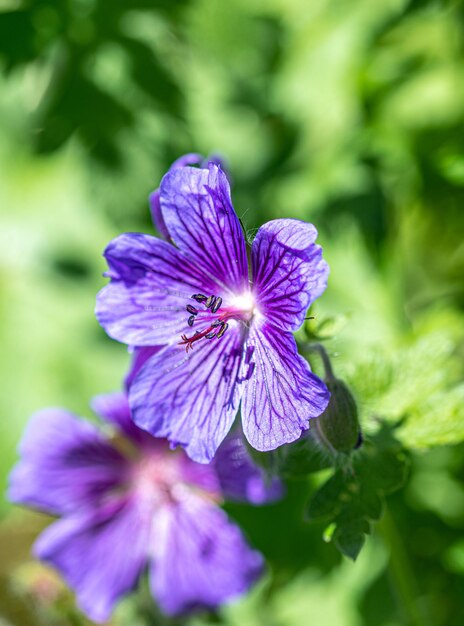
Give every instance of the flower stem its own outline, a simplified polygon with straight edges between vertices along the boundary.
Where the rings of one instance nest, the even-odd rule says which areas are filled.
[[[329,380],[331,381],[335,380],[335,376],[333,372],[331,364],[330,359],[326,350],[322,344],[318,343],[306,343],[301,345],[302,350],[308,352],[317,352],[319,355],[322,361],[325,373],[325,381]]]
[[[385,511],[382,519],[378,525],[379,530],[390,553],[389,564],[391,583],[399,604],[400,604],[406,618],[405,626],[431,626],[431,622],[426,613],[419,605],[417,601],[419,592],[412,568],[399,533],[396,527],[392,517],[387,508],[385,506]]]

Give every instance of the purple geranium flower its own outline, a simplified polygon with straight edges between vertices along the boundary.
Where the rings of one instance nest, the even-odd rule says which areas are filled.
[[[150,213],[155,227],[163,238],[169,241],[170,239],[170,235],[163,218],[160,201],[160,192],[159,188],[150,194],[149,199]],[[212,156],[207,160],[197,153],[188,153],[176,160],[171,166],[169,171],[182,167],[192,165],[196,165],[207,166],[208,162],[211,162],[223,167],[222,159],[216,156]]]
[[[157,211],[152,212],[160,231],[164,231],[168,241],[143,234],[128,233],[114,239],[105,250],[111,282],[99,293],[96,311],[98,320],[110,336],[142,350],[143,367],[130,380],[130,401],[134,422],[153,435],[163,437],[184,447],[191,458],[199,462],[209,462],[230,429],[241,403],[243,430],[250,444],[258,450],[266,451],[295,440],[309,427],[309,420],[321,414],[328,404],[329,394],[323,382],[313,375],[306,360],[299,356],[293,334],[302,324],[308,307],[325,289],[329,270],[319,246],[315,244],[317,233],[313,225],[295,219],[279,219],[268,222],[260,228],[251,247],[249,268],[245,237],[231,202],[229,184],[220,166],[210,162],[207,168],[196,168],[177,164],[165,175],[155,196]]]
[[[215,607],[240,595],[252,585],[262,572],[263,562],[261,555],[250,549],[238,527],[231,522],[219,505],[224,497],[259,504],[280,497],[281,483],[266,484],[260,471],[252,463],[238,434],[231,435],[224,441],[213,464],[204,466],[191,461],[182,450],[172,451],[165,440],[156,439],[136,427],[131,419],[126,394],[98,396],[93,403],[96,412],[114,427],[115,437],[103,435],[97,427],[61,409],[44,409],[32,418],[20,446],[21,459],[10,476],[9,496],[12,501],[34,507],[60,517],[37,540],[34,551],[37,557],[53,565],[76,592],[80,607],[94,621],[104,621],[109,617],[116,602],[133,589],[148,565],[152,592],[162,610],[168,614],[183,613],[197,607]]]

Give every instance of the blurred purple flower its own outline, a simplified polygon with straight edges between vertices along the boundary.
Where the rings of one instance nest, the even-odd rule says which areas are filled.
[[[325,290],[329,267],[322,257],[322,250],[315,242],[317,232],[313,225],[293,219],[279,219],[268,222],[260,228],[251,248],[251,279],[249,273],[245,236],[231,203],[229,184],[220,166],[210,162],[207,168],[193,168],[177,162],[164,177],[152,205],[153,218],[168,241],[142,234],[128,233],[114,239],[105,250],[111,282],[98,295],[96,311],[97,319],[110,336],[131,346],[138,346],[137,354],[144,365],[129,377],[132,414],[138,426],[185,448],[190,457],[199,462],[209,462],[232,425],[240,403],[244,433],[251,445],[262,452],[295,440],[309,427],[309,420],[321,414],[328,404],[329,393],[324,383],[312,374],[306,360],[299,356],[292,333],[302,325],[308,307]],[[186,155],[188,163],[199,156]]]
[[[100,623],[109,617],[117,601],[135,587],[143,571],[148,567],[152,592],[165,614],[178,614],[202,607],[213,608],[246,592],[263,571],[263,560],[260,554],[250,549],[239,528],[230,521],[219,505],[226,498],[260,504],[280,497],[282,489],[279,482],[265,483],[260,470],[251,461],[239,435],[231,435],[224,441],[213,464],[204,466],[191,461],[182,450],[171,451],[166,440],[156,439],[136,427],[131,419],[126,395],[120,393],[96,397],[93,403],[94,410],[115,428],[113,438],[102,434],[97,427],[61,409],[46,409],[33,416],[20,445],[20,460],[10,476],[9,497],[13,502],[33,507],[60,517],[37,540],[34,549],[36,557],[54,566],[76,592],[79,605],[90,618]]]

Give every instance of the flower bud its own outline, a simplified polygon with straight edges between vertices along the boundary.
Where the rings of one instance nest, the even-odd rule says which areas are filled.
[[[332,451],[347,453],[359,446],[362,442],[362,437],[359,424],[357,406],[352,394],[343,381],[330,376],[325,382],[331,394],[331,396],[328,406],[324,412],[316,421],[316,429],[317,437],[322,444]]]

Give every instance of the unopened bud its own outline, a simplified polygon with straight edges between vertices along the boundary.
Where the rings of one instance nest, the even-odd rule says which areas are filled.
[[[315,420],[317,437],[323,445],[331,450],[343,453],[347,453],[361,445],[362,439],[358,417],[358,412],[356,403],[349,389],[342,380],[337,379],[333,377],[329,377],[326,384],[331,394],[330,400],[325,412]]]

